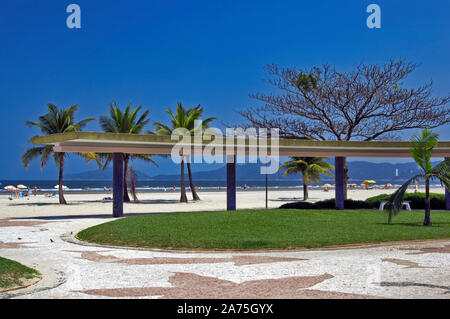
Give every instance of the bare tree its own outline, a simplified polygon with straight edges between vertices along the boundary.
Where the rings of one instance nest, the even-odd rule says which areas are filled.
[[[272,76],[266,82],[277,88],[277,94],[250,94],[252,98],[264,102],[263,106],[251,107],[239,112],[253,127],[280,128],[280,136],[287,138],[308,138],[322,140],[392,140],[399,139],[399,132],[407,129],[426,128],[434,128],[450,122],[450,110],[447,105],[450,97],[432,97],[432,81],[416,88],[406,88],[402,82],[416,69],[418,65],[401,60],[391,60],[383,64],[370,64],[360,63],[353,71],[341,72],[327,65],[306,70],[294,67],[282,68],[274,64],[266,66],[266,70]],[[345,163],[345,190],[348,178],[348,169]]]

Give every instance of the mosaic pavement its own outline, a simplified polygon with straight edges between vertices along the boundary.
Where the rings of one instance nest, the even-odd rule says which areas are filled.
[[[185,299],[206,298],[351,298],[450,298],[450,240],[442,240],[339,249],[256,252],[194,252],[151,250],[139,250],[81,245],[64,239],[69,234],[109,220],[104,218],[73,218],[56,220],[34,219],[0,219],[0,256],[12,259],[39,270],[44,278],[33,286],[17,291],[0,293],[0,298],[181,298]]]

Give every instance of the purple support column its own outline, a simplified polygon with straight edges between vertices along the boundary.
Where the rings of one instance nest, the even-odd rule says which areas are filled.
[[[227,162],[226,166],[227,170],[227,211],[236,210],[236,157],[234,156],[227,156]]]
[[[450,210],[450,190],[446,188],[445,193],[445,208],[446,210]]]
[[[345,158],[343,157],[336,157],[335,160],[335,208],[338,210],[344,210],[344,162]]]
[[[446,188],[445,191],[445,208],[446,210],[450,210],[450,190]],[[450,160],[450,158],[446,158],[446,160]]]
[[[113,217],[123,217],[123,194],[124,196],[123,187],[124,170],[123,159],[123,153],[114,153],[113,156]]]

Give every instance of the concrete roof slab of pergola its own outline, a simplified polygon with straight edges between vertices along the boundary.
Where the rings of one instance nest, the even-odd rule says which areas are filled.
[[[173,147],[177,144],[187,146],[187,144],[182,144],[177,140],[172,140],[170,136],[159,136],[150,134],[144,135],[116,133],[84,132],[72,132],[32,137],[31,142],[36,145],[53,145],[56,152],[86,152],[109,153],[119,153],[164,155],[171,154]],[[267,147],[270,156],[272,147],[277,147],[279,156],[312,156],[363,157],[411,157],[409,150],[410,143],[403,141],[327,141],[296,139],[283,139],[273,140],[267,139]],[[260,151],[265,145],[264,143],[258,144],[257,138],[215,138],[214,147],[216,151],[221,150],[224,155],[242,154],[249,155]],[[433,151],[432,157],[450,157],[450,141],[441,141]],[[205,137],[199,141],[192,137],[191,154],[202,153],[205,146],[213,142]]]

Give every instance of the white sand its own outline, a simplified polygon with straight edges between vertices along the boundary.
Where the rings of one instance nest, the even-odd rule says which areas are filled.
[[[100,194],[66,194],[65,197],[69,205],[59,205],[57,196],[53,198],[48,198],[42,195],[33,196],[29,198],[8,200],[8,195],[0,195],[0,218],[28,217],[30,218],[48,216],[106,215],[112,215],[112,202],[102,202],[103,197],[108,195]],[[144,193],[138,194],[141,203],[124,203],[124,214],[154,213],[221,210],[226,210],[226,192],[199,192],[201,201],[185,203],[179,203],[180,192],[171,191],[155,193]],[[265,208],[265,191],[237,191],[237,209]],[[303,196],[303,190],[269,190],[268,208],[276,208],[285,203],[301,200]],[[362,200],[376,195],[395,192],[395,189],[373,189],[367,190],[355,189],[348,191],[348,198],[356,200]],[[309,201],[317,201],[334,197],[334,189],[327,192],[320,190],[309,190]],[[436,193],[444,193],[444,188],[438,187],[431,190]],[[188,192],[188,199],[192,199],[192,195]]]

